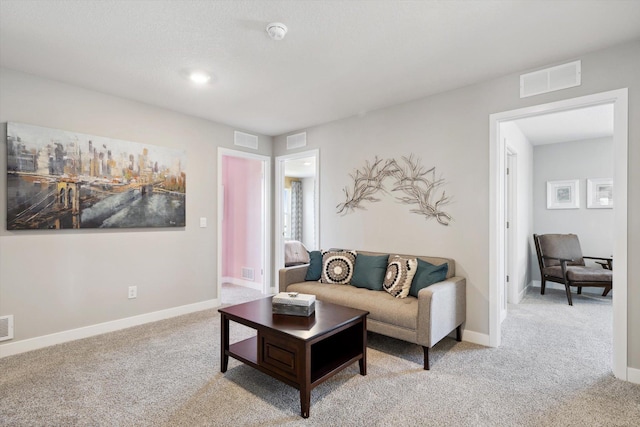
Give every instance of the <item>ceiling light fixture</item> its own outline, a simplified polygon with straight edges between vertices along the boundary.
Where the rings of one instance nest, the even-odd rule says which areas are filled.
[[[207,83],[211,78],[211,77],[208,73],[201,71],[195,71],[190,73],[189,77],[191,81],[197,84],[201,85]]]
[[[267,25],[266,30],[269,36],[274,40],[282,40],[285,36],[287,32],[287,28],[284,24],[275,22],[277,23],[271,23]]]

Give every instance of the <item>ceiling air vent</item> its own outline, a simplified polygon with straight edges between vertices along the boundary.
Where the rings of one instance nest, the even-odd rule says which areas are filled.
[[[520,78],[520,97],[522,98],[577,86],[581,85],[581,60],[537,71],[521,75]]]
[[[258,148],[258,137],[254,135],[249,134],[237,131],[234,131],[234,145],[244,147],[257,150]]]
[[[302,132],[302,133],[295,134],[293,135],[287,136],[287,149],[291,149],[300,148],[306,146],[307,141],[306,140],[306,132]]]

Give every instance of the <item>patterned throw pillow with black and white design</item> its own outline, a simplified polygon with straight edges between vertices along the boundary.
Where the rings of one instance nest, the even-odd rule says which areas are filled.
[[[397,298],[404,298],[408,295],[411,285],[412,280],[417,270],[417,258],[405,258],[396,255],[390,258],[383,284],[384,289],[393,296]]]
[[[357,252],[352,250],[348,251],[345,250],[341,251],[322,251],[322,268],[321,283],[342,284],[349,284],[353,275]]]

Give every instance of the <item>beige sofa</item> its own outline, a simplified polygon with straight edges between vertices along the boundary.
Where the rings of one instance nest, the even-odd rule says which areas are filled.
[[[280,269],[279,274],[279,292],[297,292],[314,295],[319,300],[368,311],[367,330],[420,345],[424,351],[424,369],[429,370],[429,349],[456,329],[456,340],[461,341],[461,327],[466,318],[466,278],[455,276],[455,263],[454,259],[409,255],[436,265],[448,263],[448,273],[445,280],[431,285],[419,291],[418,297],[395,298],[384,290],[378,291],[346,285],[321,283],[316,281],[304,281],[309,264]],[[378,252],[357,251],[358,254],[371,255],[384,255]]]

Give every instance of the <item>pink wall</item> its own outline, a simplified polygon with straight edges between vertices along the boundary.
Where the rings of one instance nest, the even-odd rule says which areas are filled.
[[[262,162],[258,160],[223,156],[222,163],[222,183],[224,187],[224,215],[222,225],[222,276],[242,279],[242,267],[254,268],[254,282],[262,283],[263,278],[261,273],[262,265],[261,253],[262,219]]]

